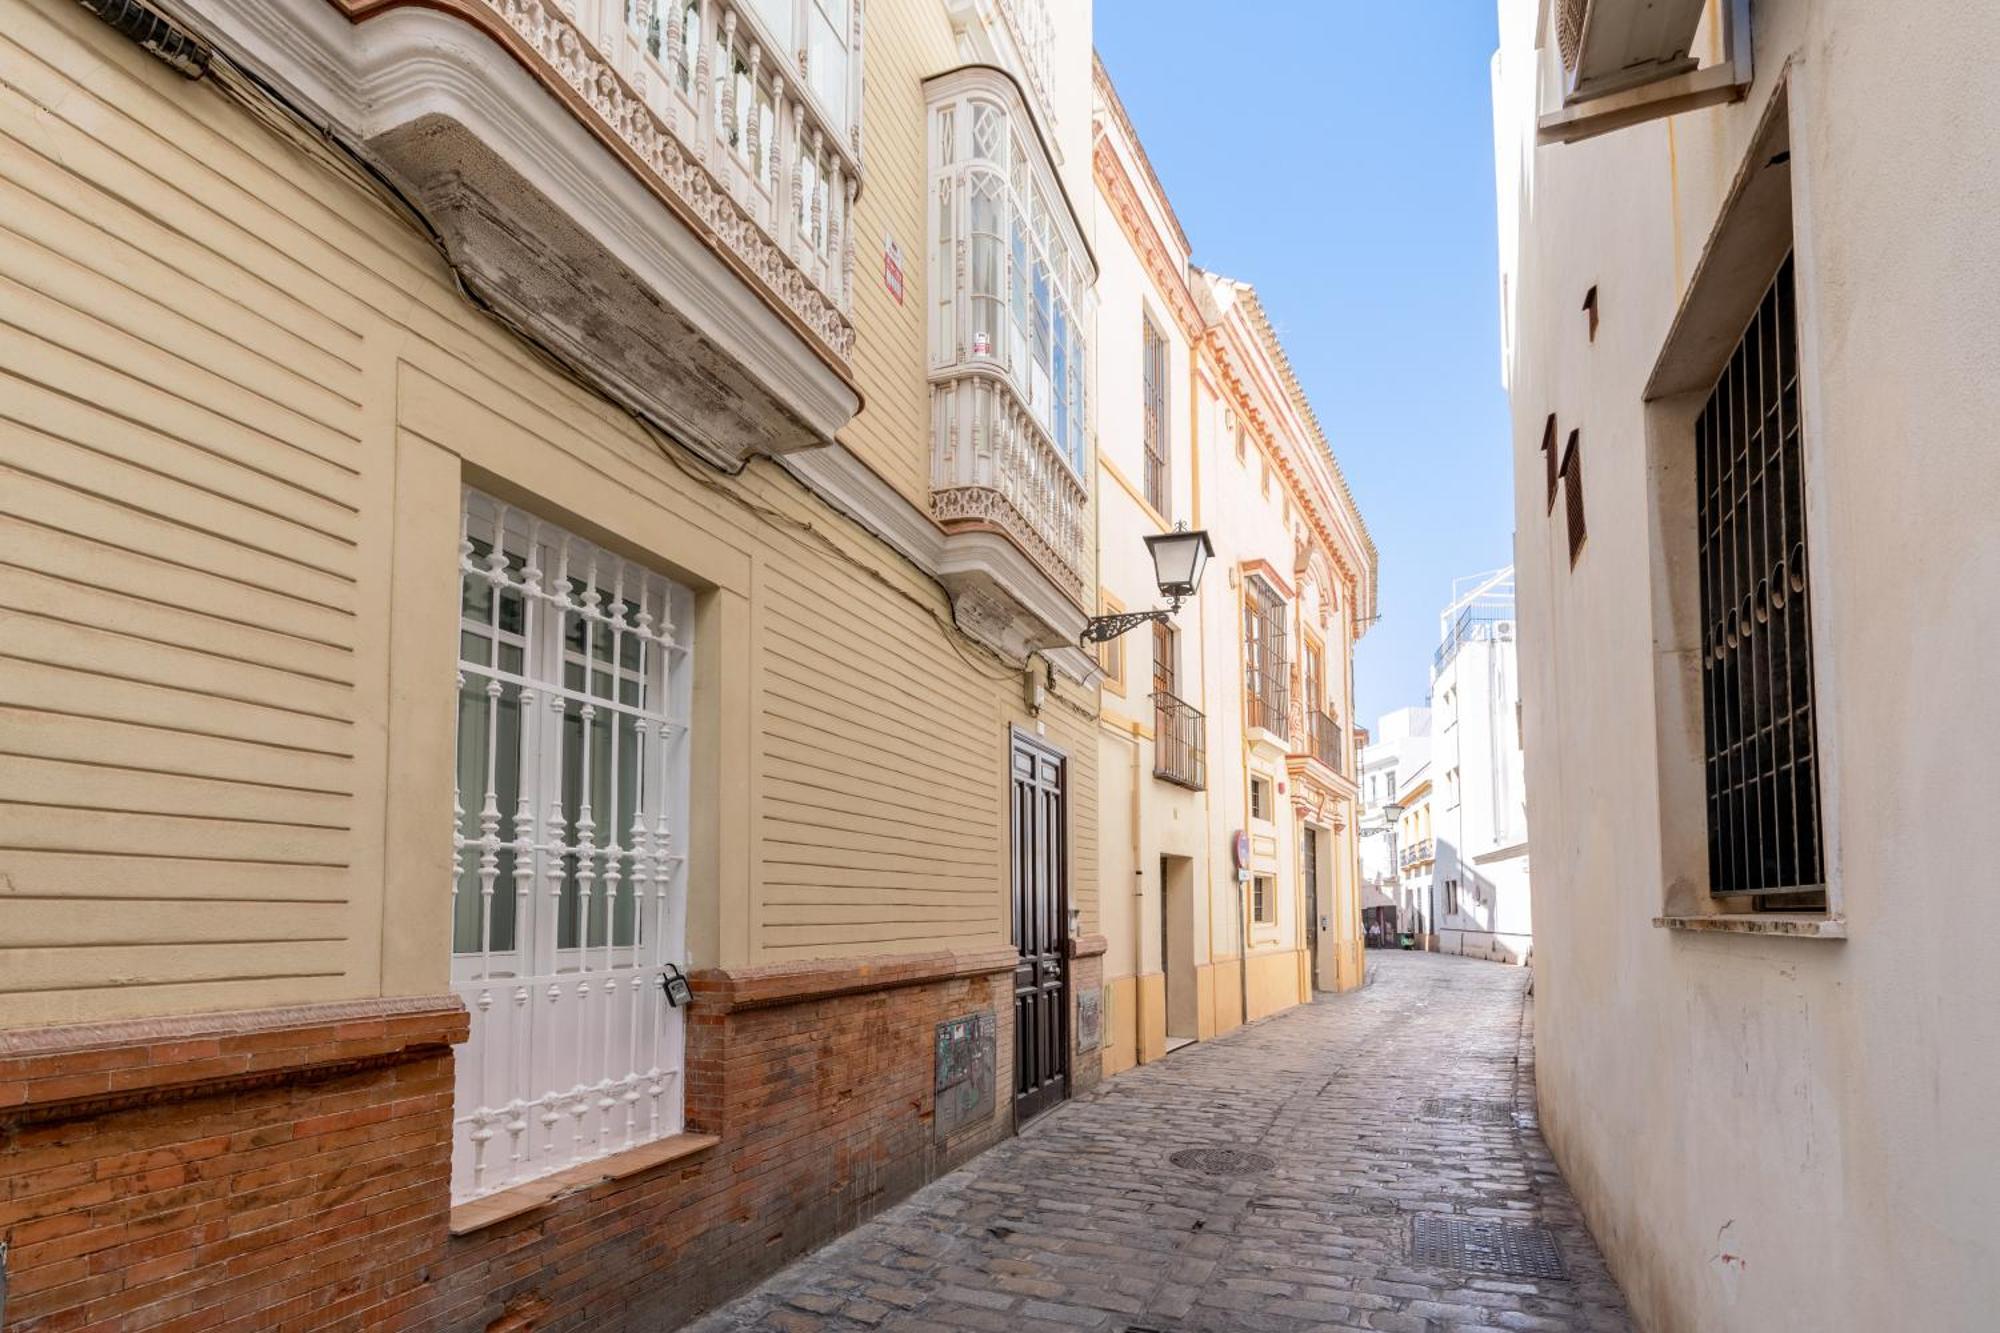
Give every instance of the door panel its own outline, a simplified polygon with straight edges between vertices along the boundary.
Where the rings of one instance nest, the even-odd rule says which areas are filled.
[[[1016,733],[1012,748],[1012,897],[1014,934],[1019,953],[1015,976],[1015,1101],[1017,1126],[1066,1098],[1068,1090],[1068,962],[1066,954],[1067,890],[1065,764],[1062,756]]]
[[[1305,825],[1302,832],[1301,851],[1301,873],[1305,888],[1306,930],[1309,964],[1315,990],[1318,984],[1320,895],[1319,883],[1318,831],[1313,825]]]

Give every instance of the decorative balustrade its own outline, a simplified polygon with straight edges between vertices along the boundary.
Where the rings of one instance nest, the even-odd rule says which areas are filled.
[[[854,250],[851,217],[860,182],[860,7],[845,0],[479,0],[520,36],[572,87],[672,193],[843,361],[852,356],[851,290]]]
[[[1156,691],[1153,696],[1155,708],[1155,777],[1197,790],[1204,789],[1206,778],[1205,721],[1204,714],[1168,691]]]
[[[1080,479],[1001,375],[973,370],[933,386],[935,448],[932,487],[932,513],[947,526],[967,522],[991,524],[1008,534],[1070,597],[1081,602],[1083,591],[1084,522],[1088,496]]]

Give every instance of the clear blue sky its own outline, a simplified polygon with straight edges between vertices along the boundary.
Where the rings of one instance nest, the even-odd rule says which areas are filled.
[[[1493,0],[1241,0],[1233,6],[1178,0],[1095,0],[1096,44],[1192,242],[1196,264],[1256,285],[1314,405],[1379,548],[1381,618],[1360,642],[1356,667],[1357,713],[1365,726],[1386,710],[1424,701],[1438,618],[1454,577],[1499,567],[1512,560],[1508,419],[1499,380],[1496,254],[1489,65],[1497,41]]]

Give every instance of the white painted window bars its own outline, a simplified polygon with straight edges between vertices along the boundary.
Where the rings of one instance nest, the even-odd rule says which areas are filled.
[[[469,488],[463,500],[452,926],[452,983],[471,1013],[471,1037],[456,1059],[452,1198],[458,1203],[682,1130],[684,1026],[664,996],[665,966],[684,962],[685,874],[691,595],[664,577]]]

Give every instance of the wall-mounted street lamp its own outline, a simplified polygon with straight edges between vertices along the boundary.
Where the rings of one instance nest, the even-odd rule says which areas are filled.
[[[1171,532],[1148,536],[1144,539],[1154,562],[1158,589],[1171,602],[1167,608],[1091,617],[1081,634],[1081,642],[1087,644],[1107,642],[1142,624],[1155,621],[1166,622],[1176,613],[1184,600],[1196,592],[1207,561],[1214,553],[1206,530],[1190,531],[1181,523]]]

